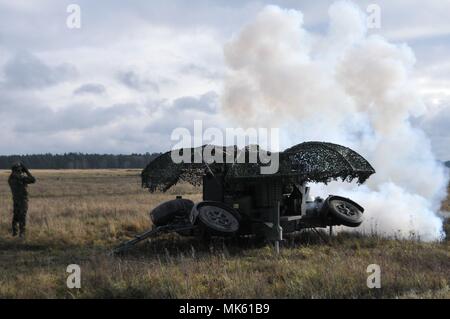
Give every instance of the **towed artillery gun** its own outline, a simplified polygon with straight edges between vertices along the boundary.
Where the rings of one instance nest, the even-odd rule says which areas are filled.
[[[252,235],[274,242],[277,248],[285,233],[291,233],[306,229],[313,229],[331,227],[337,225],[356,227],[362,223],[364,209],[358,204],[350,199],[335,195],[330,195],[325,199],[318,197],[310,199],[308,183],[327,183],[333,180],[340,180],[350,182],[355,179],[360,185],[376,172],[366,159],[351,149],[337,144],[322,142],[304,142],[278,153],[279,169],[275,174],[261,174],[261,169],[265,164],[258,161],[250,163],[249,158],[256,158],[254,152],[259,152],[259,146],[252,147],[248,146],[240,150],[236,147],[224,147],[214,146],[215,157],[224,160],[212,162],[194,160],[195,154],[203,153],[208,144],[198,148],[180,149],[178,153],[189,152],[192,156],[189,162],[175,163],[172,159],[170,151],[161,155],[148,164],[141,174],[142,186],[151,192],[166,191],[175,184],[184,181],[203,188],[203,201],[197,203],[179,196],[175,199],[164,202],[149,212],[153,225],[151,229],[120,245],[113,251],[123,252],[142,240],[162,233],[175,232],[184,236],[199,236],[205,238],[216,236],[226,237]],[[230,164],[229,158],[230,153],[233,158]]]

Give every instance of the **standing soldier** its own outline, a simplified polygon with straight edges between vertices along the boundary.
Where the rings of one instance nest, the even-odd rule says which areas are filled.
[[[12,167],[12,172],[9,178],[8,182],[12,192],[14,207],[13,213],[12,228],[12,235],[15,236],[17,235],[17,223],[19,226],[19,236],[24,238],[25,232],[26,218],[28,207],[28,195],[27,188],[28,184],[35,183],[36,179],[32,176],[28,169],[21,163],[15,163]]]

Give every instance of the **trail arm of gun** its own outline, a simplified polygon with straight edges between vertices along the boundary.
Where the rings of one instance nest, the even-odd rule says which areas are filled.
[[[153,237],[159,234],[164,233],[168,233],[172,232],[190,230],[195,228],[196,226],[183,224],[184,225],[176,224],[170,224],[153,228],[135,236],[136,237],[128,241],[124,242],[115,248],[112,252],[114,254],[119,254],[124,252],[140,242],[148,238]]]

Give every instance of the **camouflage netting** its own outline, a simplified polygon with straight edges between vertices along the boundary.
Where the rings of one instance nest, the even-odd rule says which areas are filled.
[[[185,163],[177,164],[172,161],[170,152],[165,153],[151,162],[142,172],[142,178],[143,186],[149,188],[150,191],[160,190],[164,191],[180,181],[185,181],[195,185],[200,185],[204,174],[209,171],[213,173],[220,172],[224,174],[226,181],[230,182],[234,180],[256,178],[280,178],[286,181],[305,182],[316,182],[327,183],[332,180],[340,179],[344,181],[351,181],[355,178],[359,184],[364,183],[367,178],[375,172],[373,168],[361,155],[346,147],[336,144],[321,142],[306,142],[294,146],[279,153],[279,169],[275,174],[267,175],[261,174],[260,168],[266,164],[261,163],[257,154],[260,146],[254,145],[238,150],[236,146],[227,148],[208,145],[197,148],[179,150],[183,152],[191,152],[191,163]],[[222,157],[224,163],[227,155],[233,159],[233,164],[212,163],[208,164],[202,163],[194,163],[194,153],[201,154],[206,147],[212,147],[216,149],[215,158]],[[255,163],[248,163],[251,158],[259,160]],[[268,154],[273,160],[276,153],[272,154]]]
[[[375,171],[366,159],[356,152],[349,148],[337,144],[322,142],[305,142],[292,147],[284,151],[285,154],[292,158],[291,163],[292,161],[298,166],[298,170],[302,171],[309,181],[314,181],[323,182],[339,178],[349,181],[357,179],[360,184],[364,183]]]
[[[225,147],[210,145],[206,145],[199,147],[182,149],[174,151],[181,155],[186,153],[190,155],[190,162],[174,163],[172,160],[172,150],[161,155],[149,163],[145,169],[141,172],[142,182],[142,186],[147,188],[152,192],[158,190],[165,191],[182,180],[196,186],[201,185],[203,175],[210,170],[213,173],[226,170],[225,164],[218,163],[206,163],[196,160],[195,155],[201,155],[207,146],[213,149],[212,153],[216,158],[221,157],[223,163],[226,163],[226,156],[233,156],[234,161],[237,147]]]
[[[335,144],[323,142],[306,142],[294,146],[279,153],[279,169],[275,176],[298,181],[310,182],[327,183],[332,180],[340,179],[344,181],[351,181],[355,178],[361,185],[371,175],[376,172],[372,166],[360,155],[354,151],[346,147]],[[260,167],[263,164],[235,164],[227,175],[236,178],[263,177],[268,176],[260,174]]]

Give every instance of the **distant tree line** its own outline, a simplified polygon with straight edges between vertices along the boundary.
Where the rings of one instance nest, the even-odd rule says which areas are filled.
[[[0,156],[0,169],[9,169],[13,163],[20,161],[30,169],[113,169],[115,168],[120,169],[143,168],[152,160],[157,157],[160,153],[130,154],[132,155],[94,154],[72,153],[66,153],[64,154],[44,154],[22,155],[14,155]]]
[[[0,169],[9,169],[13,163],[20,161],[26,165],[29,169],[116,169],[120,169],[143,168],[152,160],[162,153],[157,153],[133,154],[127,155],[121,154],[117,155],[111,154],[93,154],[75,153],[53,154],[48,153],[46,154],[20,155],[0,155]],[[443,163],[450,168],[450,161],[448,161]]]

